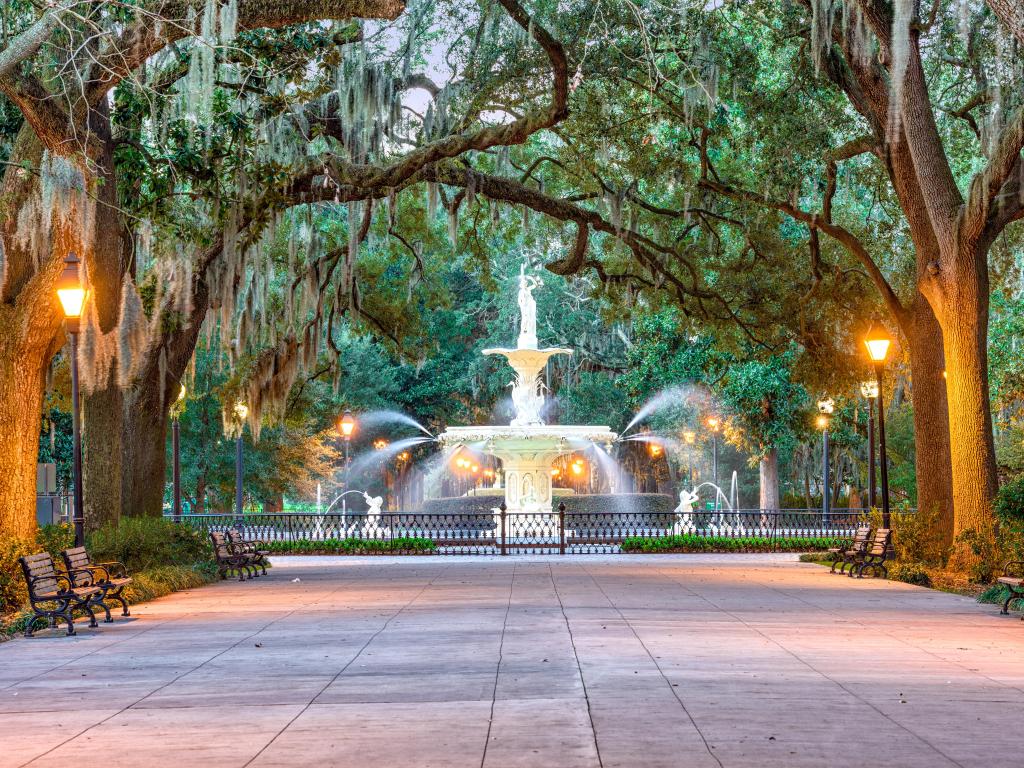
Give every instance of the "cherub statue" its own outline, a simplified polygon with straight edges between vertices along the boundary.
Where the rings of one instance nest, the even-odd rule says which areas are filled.
[[[688,515],[693,513],[693,505],[699,498],[698,494],[684,488],[680,491],[679,498],[679,505],[674,509],[674,513]]]
[[[363,492],[364,498],[368,506],[366,523],[368,527],[374,528],[379,527],[382,508],[384,501],[381,496],[371,497],[368,493]]]

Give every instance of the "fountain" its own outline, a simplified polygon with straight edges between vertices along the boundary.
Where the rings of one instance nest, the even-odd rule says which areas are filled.
[[[514,416],[508,426],[483,426],[449,427],[438,439],[447,449],[480,442],[484,452],[501,460],[504,472],[504,497],[508,512],[546,514],[552,511],[551,463],[561,455],[572,453],[581,444],[610,445],[617,437],[607,426],[546,425],[542,417],[545,400],[540,374],[550,356],[573,353],[567,348],[538,348],[536,329],[536,305],[532,292],[542,284],[538,277],[528,274],[523,265],[519,278],[518,302],[520,313],[520,329],[516,348],[483,349],[483,354],[504,356],[516,374],[511,384]]]

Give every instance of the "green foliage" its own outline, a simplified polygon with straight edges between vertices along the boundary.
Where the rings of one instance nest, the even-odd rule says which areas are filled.
[[[1003,484],[1000,488],[995,501],[995,513],[1001,524],[1024,524],[1024,474]]]
[[[633,553],[734,552],[805,552],[809,550],[823,551],[841,544],[844,539],[833,537],[782,537],[776,538],[756,536],[741,537],[703,536],[692,534],[658,537],[629,537],[622,542],[622,551]]]
[[[726,433],[728,439],[747,452],[756,460],[764,456],[770,449],[789,450],[801,431],[799,425],[807,419],[808,396],[804,388],[792,380],[791,366],[794,354],[790,353],[761,360],[752,360],[732,366],[728,370],[725,384],[720,389],[720,398],[729,422]]]
[[[122,518],[116,526],[107,526],[89,534],[86,545],[95,561],[118,561],[123,563],[130,572],[138,572],[168,565],[190,567],[195,564],[209,562],[212,558],[212,550],[203,533],[161,518]]]
[[[307,554],[352,555],[375,554],[429,554],[436,551],[436,543],[430,539],[411,537],[399,537],[392,539],[358,539],[354,538],[313,540],[275,540],[264,542],[265,549],[273,554],[292,555]]]
[[[888,568],[888,577],[892,580],[899,581],[923,587],[931,587],[932,583],[931,578],[925,565],[921,563],[913,562],[898,562],[891,564]]]

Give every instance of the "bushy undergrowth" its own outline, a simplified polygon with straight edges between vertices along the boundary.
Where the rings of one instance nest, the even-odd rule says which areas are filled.
[[[124,518],[115,526],[107,526],[93,533],[88,537],[87,546],[95,561],[121,561],[131,573],[166,565],[190,566],[195,563],[212,561],[212,551],[210,543],[203,533],[162,518]]]
[[[689,534],[661,537],[627,537],[622,544],[622,551],[627,552],[645,553],[690,552],[805,552],[809,550],[817,550],[822,551],[840,544],[842,540],[834,537],[780,537],[776,538],[752,536],[735,538],[715,536],[709,537]]]
[[[264,548],[273,554],[341,554],[348,555],[371,554],[429,554],[436,550],[436,543],[430,539],[410,537],[401,537],[389,540],[347,538],[343,539],[327,539],[314,541],[298,540],[288,540],[264,542]]]

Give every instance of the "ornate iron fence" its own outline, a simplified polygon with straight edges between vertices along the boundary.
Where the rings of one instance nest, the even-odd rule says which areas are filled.
[[[273,551],[282,554],[313,551],[367,554],[417,553],[428,554],[611,553],[621,551],[624,543],[638,550],[651,541],[675,536],[681,546],[699,544],[698,548],[714,550],[718,541],[721,549],[754,549],[769,551],[805,542],[811,546],[827,540],[849,538],[868,509],[832,509],[826,517],[820,509],[759,510],[745,509],[730,511],[696,511],[686,514],[602,512],[572,513],[557,510],[549,514],[506,512],[502,514],[393,512],[371,515],[364,513],[265,513],[182,515],[181,523],[205,531],[238,528],[246,538],[261,540]]]

